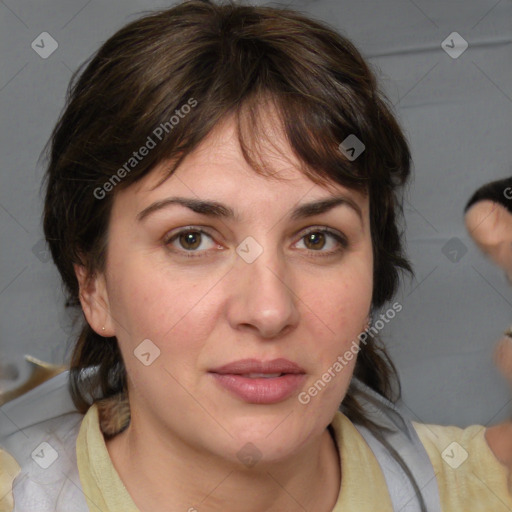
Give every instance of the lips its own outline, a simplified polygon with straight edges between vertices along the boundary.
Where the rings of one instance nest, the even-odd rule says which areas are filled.
[[[255,359],[245,359],[229,363],[213,370],[211,370],[212,373],[223,374],[242,375],[246,376],[252,374],[260,374],[268,377],[269,375],[278,374],[303,374],[305,372],[300,366],[293,362],[283,358],[280,358],[269,361],[262,361]]]
[[[209,372],[220,387],[247,403],[258,404],[272,404],[285,400],[294,394],[303,384],[306,378],[305,371],[298,365],[286,359],[280,358],[268,362],[251,359],[239,360],[217,368]]]

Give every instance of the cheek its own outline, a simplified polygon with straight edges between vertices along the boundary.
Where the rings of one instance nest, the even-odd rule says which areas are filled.
[[[328,335],[323,337],[322,350],[319,358],[321,362],[321,372],[325,372],[335,364],[341,356],[344,375],[351,374],[358,354],[359,337],[366,327],[371,303],[371,291],[358,286],[357,293],[347,293],[350,289],[343,290],[337,295],[331,296],[332,303],[324,303],[329,312],[328,319]],[[317,345],[321,338],[316,337]]]
[[[345,394],[353,373],[359,351],[359,336],[365,329],[371,305],[373,286],[371,259],[363,256],[355,259],[325,280],[316,281],[317,286],[313,280],[307,280],[308,298],[303,301],[313,305],[307,314],[309,326],[308,335],[308,351],[314,364],[315,371],[307,386],[301,403],[315,403],[317,408],[321,404],[327,410],[338,406]]]
[[[212,330],[212,324],[215,320],[215,301],[204,300],[220,278],[215,272],[184,269],[172,269],[168,266],[147,256],[142,256],[111,263],[111,284],[109,296],[112,315],[120,326],[117,336],[121,346],[132,350],[145,339],[150,339],[163,351],[174,359],[173,354],[178,354],[182,360],[184,354],[188,354],[191,359]]]
[[[317,315],[319,319],[323,320],[325,330],[332,335],[334,343],[339,343],[357,334],[364,328],[371,305],[373,289],[372,268],[369,261],[361,261],[346,267],[334,273],[320,283],[310,282],[308,286],[307,298],[305,302],[313,305],[312,312]]]
[[[154,402],[171,393],[177,401],[187,399],[187,395],[182,392],[182,386],[189,387],[194,384],[195,366],[204,344],[211,330],[212,314],[207,303],[199,300],[212,285],[208,282],[194,284],[185,272],[173,274],[172,278],[164,271],[160,272],[155,266],[129,265],[125,264],[116,268],[115,278],[117,285],[112,294],[111,307],[113,316],[121,320],[123,325],[116,333],[131,386],[145,400]],[[149,363],[147,367],[142,356],[148,352]]]

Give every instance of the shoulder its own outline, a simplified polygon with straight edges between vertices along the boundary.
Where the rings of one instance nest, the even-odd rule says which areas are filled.
[[[481,425],[472,425],[466,428],[426,424],[413,422],[414,427],[427,452],[435,471],[442,503],[449,510],[467,506],[473,510],[488,510],[489,505],[493,504],[495,511],[509,511],[512,507],[512,496],[509,486],[509,471],[498,459],[493,452],[486,439],[486,427]]]
[[[449,456],[452,447],[445,452],[451,443],[455,443],[462,447],[484,447],[485,440],[484,436],[486,427],[479,425],[472,425],[466,428],[462,428],[455,426],[448,426],[418,423],[413,421],[412,424],[424,446],[429,452],[438,453],[444,457]]]
[[[6,451],[0,447],[0,512],[10,512],[13,508],[12,485],[15,478],[20,471],[20,467],[16,460]]]
[[[42,384],[13,400],[3,404],[0,408],[3,420],[0,424],[0,447],[11,454],[17,461],[23,460],[26,456],[30,457],[32,453],[38,446],[35,442],[40,442],[46,435],[59,439],[59,443],[66,443],[67,439],[72,436],[83,415],[76,410],[70,395],[68,385],[68,372],[66,371],[46,381]]]
[[[57,505],[73,503],[73,507],[65,510],[88,510],[82,506],[85,502],[81,496],[80,485],[76,461],[76,440],[83,417],[75,408],[68,390],[67,372],[60,374],[12,401],[6,403],[0,409],[5,420],[0,425],[0,447],[3,459],[7,461],[9,470],[1,473],[0,484],[8,494],[1,510],[12,510],[12,503],[16,503],[16,510],[21,512],[33,510],[36,503],[39,511],[56,510]]]

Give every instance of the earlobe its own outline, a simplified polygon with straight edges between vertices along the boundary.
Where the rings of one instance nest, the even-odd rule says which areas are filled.
[[[110,307],[106,283],[104,275],[100,273],[90,276],[84,266],[75,263],[74,268],[79,284],[79,297],[83,312],[91,328],[98,334],[104,337],[108,337],[115,336],[115,331],[110,312]]]

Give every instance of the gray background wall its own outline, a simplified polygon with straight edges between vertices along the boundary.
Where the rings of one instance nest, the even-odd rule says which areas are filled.
[[[297,0],[287,4],[328,22],[352,40],[373,65],[395,109],[412,147],[416,175],[406,195],[407,246],[417,278],[405,281],[397,298],[405,307],[382,332],[402,377],[404,402],[416,419],[422,422],[465,425],[472,423],[488,424],[512,414],[512,392],[492,365],[492,349],[501,332],[512,322],[512,292],[501,272],[482,256],[466,234],[461,211],[473,191],[485,182],[512,175],[511,127],[512,109],[512,0],[361,0]],[[18,367],[18,379],[0,381],[2,388],[14,387],[27,378],[29,368],[22,355],[29,354],[49,362],[62,363],[74,338],[65,309],[58,275],[41,240],[42,194],[39,189],[44,169],[36,162],[64,103],[64,95],[72,72],[114,32],[142,11],[166,7],[172,3],[152,0],[104,1],[88,0],[6,0],[0,1],[0,157],[0,362]],[[48,58],[42,58],[30,45],[43,32],[49,32],[59,46]],[[440,45],[454,31],[469,43],[465,53],[454,59]],[[446,257],[454,238],[458,238],[455,262]]]

